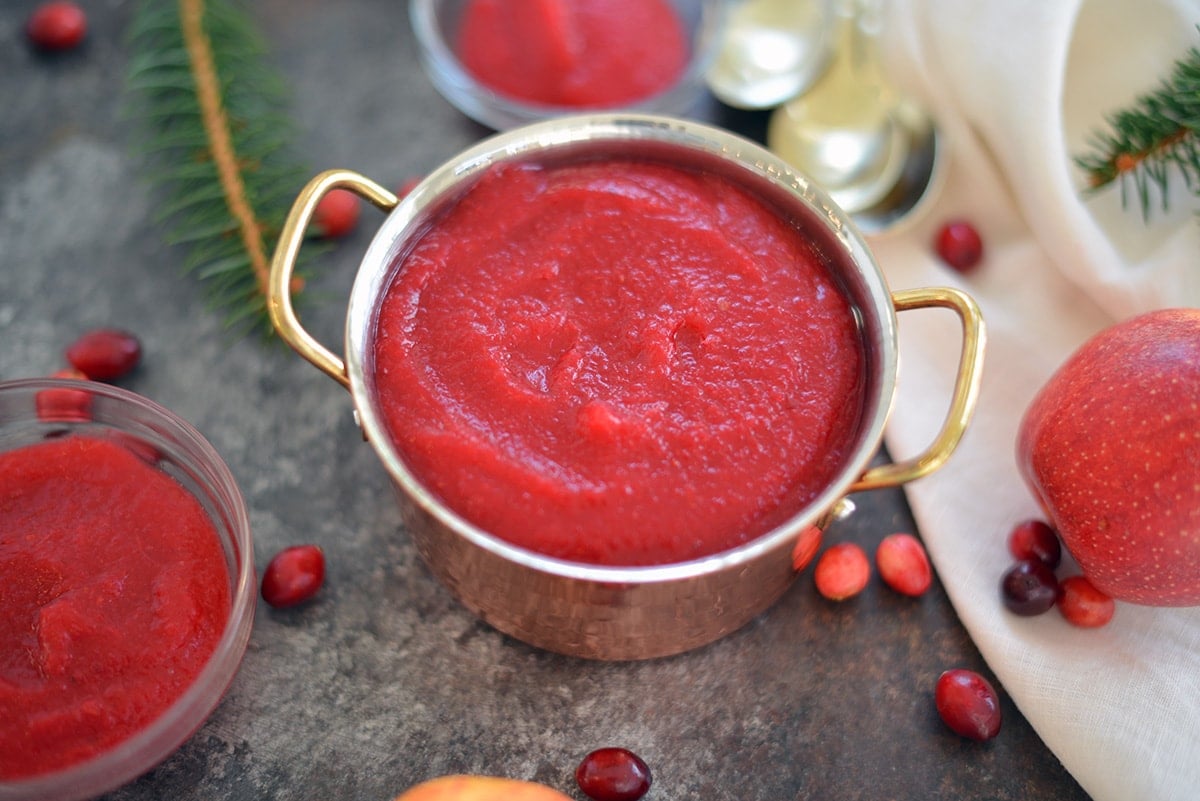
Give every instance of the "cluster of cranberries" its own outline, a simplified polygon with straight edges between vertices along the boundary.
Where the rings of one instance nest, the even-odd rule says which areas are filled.
[[[961,736],[976,740],[986,740],[998,735],[1001,721],[999,697],[989,681],[974,671],[959,668],[945,671],[937,682],[934,695],[938,714],[950,729]],[[903,532],[892,534],[882,539],[875,551],[875,566],[885,584],[898,593],[911,597],[922,596],[932,585],[932,571],[925,549],[916,537]],[[856,543],[844,542],[830,546],[822,553],[814,569],[814,582],[819,593],[828,600],[841,601],[859,594],[869,582],[871,566],[865,551]],[[814,536],[801,536],[793,555],[793,564],[801,570],[815,554],[819,545],[819,530]]]
[[[1050,525],[1040,520],[1028,520],[1015,525],[1008,538],[1009,551],[1017,561],[1002,576],[1000,590],[1004,605],[1013,613],[1023,616],[1041,615],[1056,606],[1067,621],[1079,627],[1092,628],[1106,625],[1114,616],[1115,601],[1096,588],[1083,575],[1073,575],[1060,580],[1055,572],[1061,564],[1062,550],[1058,535]]]
[[[875,564],[881,578],[888,587],[906,596],[917,597],[925,593],[932,584],[932,571],[924,548],[918,539],[908,533],[894,533],[881,540],[875,551]],[[856,596],[867,586],[871,573],[870,561],[861,546],[851,542],[833,544],[820,555],[814,570],[814,582],[819,593],[828,600],[840,601]],[[815,546],[808,557],[815,554]],[[803,568],[804,564],[798,564],[797,569]]]
[[[977,740],[988,740],[999,732],[1001,718],[999,701],[996,691],[984,677],[967,669],[952,669],[941,674],[935,689],[935,702],[939,715],[949,728],[961,736]],[[922,596],[932,584],[932,571],[925,549],[916,537],[902,532],[892,534],[881,540],[875,551],[875,565],[884,583],[896,592],[911,597]],[[870,579],[871,565],[865,551],[855,543],[843,542],[832,545],[821,554],[814,569],[814,581],[818,592],[828,600],[840,601],[856,596],[866,587]],[[814,528],[809,536],[802,535],[793,554],[793,565],[800,570],[815,556],[820,540],[820,531]]]

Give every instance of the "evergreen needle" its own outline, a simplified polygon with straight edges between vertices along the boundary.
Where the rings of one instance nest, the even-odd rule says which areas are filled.
[[[1186,187],[1200,197],[1200,48],[1192,48],[1185,57],[1177,61],[1170,75],[1152,92],[1139,96],[1131,107],[1108,116],[1108,129],[1093,133],[1090,143],[1090,152],[1075,159],[1077,165],[1085,171],[1091,188],[1095,190],[1120,180],[1122,201],[1127,205],[1131,195],[1137,199],[1144,218],[1148,219],[1157,197],[1164,211],[1168,204],[1168,185],[1173,175],[1180,175]]]
[[[165,241],[186,249],[183,272],[192,274],[207,288],[208,306],[223,313],[227,327],[239,330],[254,327],[272,332],[267,310],[267,285],[270,255],[288,210],[308,171],[293,161],[287,147],[293,139],[285,84],[264,59],[266,47],[247,11],[234,0],[143,0],[136,9],[129,35],[131,56],[126,78],[131,110],[145,130],[139,147],[152,182],[160,193],[158,219],[166,223]],[[308,247],[301,257],[306,261],[318,250]]]

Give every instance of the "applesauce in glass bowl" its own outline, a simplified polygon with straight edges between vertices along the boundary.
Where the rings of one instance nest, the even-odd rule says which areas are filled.
[[[485,126],[500,130],[568,114],[618,108],[647,113],[686,115],[705,93],[705,76],[718,53],[720,28],[726,16],[726,0],[593,0],[541,3],[513,0],[409,0],[409,14],[422,66],[437,90],[460,111]]]
[[[243,498],[225,463],[195,428],[162,406],[126,390],[98,382],[61,379],[30,379],[0,383],[0,560],[3,656],[0,660],[0,799],[11,801],[72,801],[97,796],[135,779],[170,755],[201,726],[223,697],[241,662],[251,629],[256,598],[251,534]]]

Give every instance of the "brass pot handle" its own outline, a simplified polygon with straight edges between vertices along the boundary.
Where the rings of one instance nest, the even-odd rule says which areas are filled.
[[[957,313],[962,324],[962,346],[956,381],[947,417],[933,443],[922,453],[916,457],[868,469],[848,491],[852,492],[897,486],[922,477],[940,468],[955,450],[973,414],[980,386],[986,337],[985,325],[978,304],[968,295],[954,288],[932,287],[892,292],[893,306],[898,311],[935,307],[948,308]]]
[[[328,170],[317,175],[300,191],[285,221],[272,259],[268,289],[267,307],[271,322],[284,341],[304,358],[348,389],[349,380],[344,360],[325,347],[303,328],[293,307],[291,296],[291,282],[299,251],[317,205],[321,198],[333,189],[342,188],[352,191],[388,213],[400,202],[396,195],[358,173],[347,170]]]

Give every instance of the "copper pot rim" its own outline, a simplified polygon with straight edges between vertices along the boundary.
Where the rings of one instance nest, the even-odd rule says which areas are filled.
[[[793,543],[802,531],[816,524],[823,527],[878,451],[893,399],[898,361],[895,307],[881,269],[851,218],[811,181],[764,148],[740,136],[708,124],[653,115],[627,114],[591,114],[559,118],[497,134],[460,153],[432,172],[392,209],[365,252],[351,291],[345,327],[345,372],[359,425],[395,484],[415,503],[450,532],[506,560],[540,572],[571,579],[610,584],[647,584],[676,581],[717,573],[748,564]],[[466,190],[480,173],[495,164],[569,152],[602,152],[613,145],[636,143],[667,151],[677,148],[688,157],[720,164],[753,191],[756,187],[788,201],[842,250],[842,261],[856,267],[855,277],[871,307],[872,319],[860,322],[871,365],[857,443],[838,474],[817,496],[782,524],[732,549],[683,562],[640,566],[613,566],[576,562],[548,556],[508,542],[467,521],[430,492],[409,469],[390,438],[373,401],[369,352],[376,312],[396,260],[419,235],[431,214]]]

